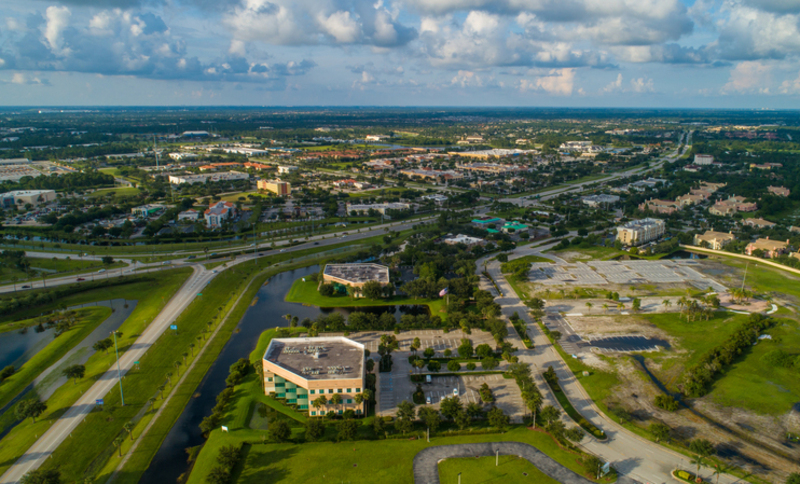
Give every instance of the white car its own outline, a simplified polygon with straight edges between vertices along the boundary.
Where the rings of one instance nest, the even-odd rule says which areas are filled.
[[[453,395],[455,396],[459,396],[459,390],[456,388],[454,388],[453,391]]]
[[[428,396],[426,398],[426,404],[430,405],[431,403],[431,398],[432,397]]]

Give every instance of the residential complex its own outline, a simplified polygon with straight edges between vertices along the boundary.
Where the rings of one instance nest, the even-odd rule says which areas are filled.
[[[230,219],[236,215],[236,209],[233,203],[224,201],[220,201],[211,205],[209,209],[205,210],[204,215],[206,222],[207,228],[218,228],[222,226],[223,222]]]
[[[736,238],[730,233],[719,232],[708,230],[703,234],[696,234],[692,243],[696,246],[701,246],[705,245],[709,248],[715,250],[721,250],[726,245]]]
[[[363,403],[355,403],[356,395],[360,394],[365,385],[364,345],[344,337],[305,337],[303,338],[274,338],[270,342],[262,360],[265,394],[284,399],[290,404],[296,404],[300,410],[308,410],[311,416],[325,415],[330,411],[340,414],[347,410],[353,410],[357,415],[363,412]],[[324,396],[327,403],[315,406],[313,402]],[[341,400],[338,404],[331,403],[333,395],[338,395]]]
[[[784,242],[772,240],[767,237],[765,238],[760,238],[746,246],[745,251],[746,255],[750,256],[755,255],[756,251],[762,251],[765,257],[770,258],[774,258],[789,252],[789,241]]]
[[[617,240],[627,246],[637,246],[652,241],[657,240],[665,234],[666,228],[665,222],[658,219],[646,218],[644,219],[631,221],[617,228]]]
[[[169,175],[169,182],[176,185],[185,184],[205,183],[209,181],[215,182],[218,181],[223,181],[246,180],[250,178],[250,174],[233,171],[226,172],[194,175]]]
[[[412,206],[407,203],[398,203],[365,204],[347,204],[346,207],[347,213],[350,214],[354,212],[358,214],[367,214],[371,209],[383,215],[386,215],[387,210],[401,210],[408,209]]]

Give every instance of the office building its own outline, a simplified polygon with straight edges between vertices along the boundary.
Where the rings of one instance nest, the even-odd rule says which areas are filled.
[[[257,187],[259,190],[263,190],[271,192],[276,194],[280,196],[291,195],[291,184],[280,180],[259,180],[257,183]]]
[[[652,241],[657,240],[665,234],[666,228],[664,221],[658,219],[648,218],[631,221],[617,228],[617,240],[626,246],[637,246]]]

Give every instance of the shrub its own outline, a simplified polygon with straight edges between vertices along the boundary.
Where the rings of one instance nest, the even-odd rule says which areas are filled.
[[[461,368],[461,364],[456,361],[452,360],[447,363],[447,367],[448,371],[452,372],[456,372],[460,370]]]
[[[467,370],[469,370],[471,371],[476,369],[476,364],[473,362],[468,362],[466,366]]]
[[[654,403],[657,407],[662,409],[668,411],[672,412],[678,410],[679,406],[678,402],[670,395],[661,394],[655,397]]]

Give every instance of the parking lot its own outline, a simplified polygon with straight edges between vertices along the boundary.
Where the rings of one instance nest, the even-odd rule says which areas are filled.
[[[582,285],[602,285],[611,283],[623,285],[653,283],[653,284],[686,283],[702,289],[712,287],[717,291],[726,291],[725,287],[711,278],[700,273],[695,268],[698,262],[689,260],[668,260],[660,261],[633,260],[629,261],[595,261],[587,263],[576,262],[572,264],[532,263],[529,280],[533,282],[546,285],[561,285],[565,284]]]
[[[486,343],[495,348],[495,343],[491,335],[482,331],[474,331],[468,336],[459,330],[446,333],[434,329],[404,332],[397,336],[400,343],[400,350],[393,353],[393,366],[391,372],[377,374],[378,380],[376,397],[377,401],[376,413],[380,415],[391,416],[396,414],[398,404],[404,400],[411,401],[417,384],[411,381],[411,375],[420,373],[411,367],[408,358],[411,354],[410,346],[414,338],[419,337],[421,344],[420,352],[428,347],[435,348],[437,356],[442,356],[443,351],[448,348],[456,352],[462,338],[466,337],[471,340],[473,347]],[[521,420],[524,413],[524,408],[519,389],[513,379],[505,379],[501,374],[479,375],[442,376],[431,373],[431,383],[420,383],[425,395],[430,398],[432,406],[438,409],[442,399],[454,395],[454,388],[465,407],[469,403],[480,403],[479,389],[483,383],[487,383],[492,390],[496,400],[495,405],[501,408],[515,421]],[[365,345],[371,352],[371,357],[375,359],[377,369],[377,348],[382,332],[352,334],[351,338]],[[480,364],[475,372],[481,372]],[[447,372],[443,367],[442,372]]]

